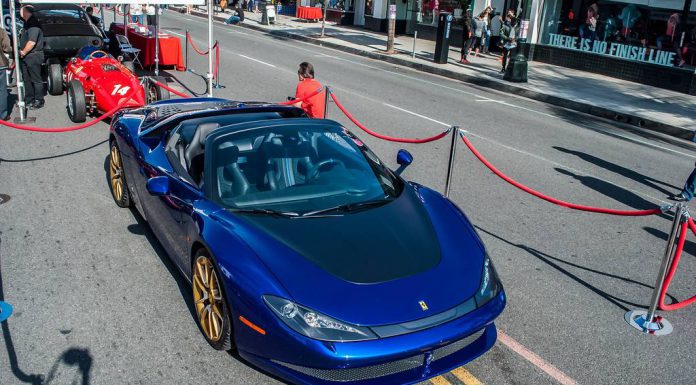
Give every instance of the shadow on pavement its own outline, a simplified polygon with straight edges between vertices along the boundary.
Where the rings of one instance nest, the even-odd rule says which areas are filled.
[[[650,227],[643,227],[644,230],[655,237],[660,239],[666,243],[668,236],[666,232]],[[684,252],[692,256],[696,256],[696,243],[688,239],[691,237],[691,232],[688,233],[684,248]]]
[[[56,361],[49,372],[47,378],[40,374],[29,374],[23,371],[19,364],[12,336],[9,325],[11,318],[0,323],[2,331],[2,338],[4,342],[8,357],[11,370],[16,379],[23,383],[35,385],[49,385],[61,368],[61,363],[73,367],[77,367],[78,372],[74,374],[72,384],[90,385],[90,372],[93,360],[88,349],[71,348],[65,351]],[[5,301],[2,270],[2,259],[0,254],[0,301]],[[2,243],[0,238],[0,253]],[[81,377],[81,381],[75,380]]]
[[[87,147],[77,150],[65,153],[54,155],[42,157],[22,159],[7,159],[0,157],[0,163],[4,162],[11,163],[17,163],[37,161],[54,159],[64,157],[81,153],[100,146],[101,145],[108,142],[108,140],[104,140],[97,143]]]
[[[589,283],[560,265],[565,265],[605,277],[617,280],[652,290],[654,287],[635,280],[589,268],[551,256],[531,247],[521,244],[514,243],[480,227],[476,226],[478,230],[496,239],[526,252],[575,281],[624,311],[629,311],[630,309],[624,305],[628,305],[634,308],[647,308],[648,305],[635,303],[615,296]],[[668,297],[674,300],[674,297],[668,294]]]
[[[626,177],[640,183],[652,188],[665,194],[670,195],[681,190],[682,189],[666,182],[655,179],[644,175],[631,169],[627,168],[605,160],[589,154],[579,151],[572,150],[557,146],[553,146],[553,148],[559,151],[576,156],[585,161],[607,170]],[[663,187],[668,187],[673,190],[668,190]]]
[[[565,175],[570,176],[579,181],[585,186],[594,190],[625,205],[638,210],[649,209],[655,208],[658,204],[649,201],[632,192],[617,186],[613,184],[594,177],[579,175],[564,169],[556,167],[555,170],[559,173]],[[672,219],[664,213],[658,215],[661,217],[667,219]]]

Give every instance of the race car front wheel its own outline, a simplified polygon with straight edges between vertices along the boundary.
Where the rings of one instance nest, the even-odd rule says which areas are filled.
[[[78,80],[73,79],[68,84],[67,103],[68,114],[72,122],[79,123],[86,121],[86,100],[84,90],[81,84]]]
[[[63,92],[63,69],[60,63],[53,63],[49,65],[49,71],[47,80],[48,82],[48,92],[52,95],[61,95]]]
[[[170,100],[170,94],[168,90],[157,85],[155,82],[163,84],[166,84],[166,80],[160,76],[155,76],[151,79],[155,81],[148,82],[147,97],[147,104],[152,103],[156,101],[163,100]]]

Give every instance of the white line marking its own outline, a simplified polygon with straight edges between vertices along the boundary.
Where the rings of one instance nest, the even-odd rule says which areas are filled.
[[[253,58],[240,54],[237,55],[239,56],[249,60],[274,68],[278,68],[274,65],[254,58]]]
[[[498,331],[498,340],[509,349],[516,353],[535,366],[547,374],[562,385],[579,385],[576,381],[554,366],[533,352],[528,349],[518,342],[499,330]]]
[[[494,100],[490,99],[479,99],[475,100],[475,102],[495,102]]]
[[[383,105],[387,106],[400,111],[413,115],[432,122],[448,127],[451,127],[451,125],[420,114],[392,105],[387,103],[383,103]]]
[[[183,38],[187,37],[183,34],[172,31],[167,29],[163,29],[163,31],[164,31],[171,34],[182,37],[185,37]]]

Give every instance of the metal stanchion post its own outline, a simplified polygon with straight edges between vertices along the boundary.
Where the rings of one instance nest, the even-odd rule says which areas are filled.
[[[188,71],[189,71],[188,60],[188,43],[189,31],[190,30],[186,29],[185,34],[185,70]]]
[[[415,58],[416,45],[417,39],[417,31],[414,31],[413,47],[412,52],[412,58]]]
[[[459,133],[460,135],[460,130],[458,126],[454,126],[450,128],[452,136],[451,137],[451,143],[449,157],[447,175],[446,179],[445,192],[445,196],[449,197],[450,190],[454,164],[457,144]]]
[[[20,115],[19,119],[15,118],[15,122],[22,123],[27,123],[27,113],[25,100],[25,91],[24,80],[22,75],[21,66],[19,55],[18,37],[16,19],[16,10],[14,1],[10,1],[9,4],[10,15],[11,15],[12,40],[14,55],[15,70],[17,81],[17,88],[18,102],[17,102]]]
[[[219,70],[220,50],[219,42],[217,41],[215,42],[216,48],[216,52],[215,50],[216,56],[216,67],[217,67],[214,72],[215,74],[215,82],[213,86],[216,89],[220,89],[225,88],[225,86],[220,84],[219,78],[220,74]]]
[[[651,299],[650,305],[648,310],[633,310],[626,313],[625,318],[626,322],[633,327],[645,333],[658,336],[670,334],[673,329],[672,325],[665,319],[660,316],[655,315],[666,275],[673,259],[673,255],[675,250],[675,244],[681,223],[688,218],[688,213],[684,204],[678,203],[676,207],[674,219],[665,250],[664,256],[659,270],[657,279]]]
[[[159,76],[159,53],[160,49],[159,44],[159,5],[156,4],[155,7],[155,68],[154,72],[155,76]],[[149,29],[149,24],[148,27]]]
[[[331,90],[329,86],[325,86],[325,99],[324,118],[326,119],[328,118],[329,104],[331,100]]]

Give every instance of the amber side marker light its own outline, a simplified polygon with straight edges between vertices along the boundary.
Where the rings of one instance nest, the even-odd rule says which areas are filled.
[[[260,327],[254,324],[250,321],[245,318],[246,317],[240,316],[239,317],[240,321],[242,321],[245,325],[249,327],[255,331],[263,335],[267,334],[266,333],[266,331]]]

